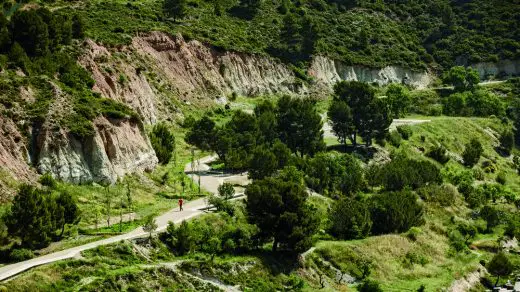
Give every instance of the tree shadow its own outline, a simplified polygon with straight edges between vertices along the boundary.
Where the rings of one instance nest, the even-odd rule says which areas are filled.
[[[249,253],[255,256],[262,261],[262,264],[267,268],[272,275],[285,274],[289,274],[299,268],[298,256],[297,253],[286,251],[280,251],[274,252],[266,250],[259,250]]]

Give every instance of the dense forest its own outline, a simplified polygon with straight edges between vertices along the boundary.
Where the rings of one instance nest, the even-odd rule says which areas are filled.
[[[468,64],[518,58],[520,43],[518,4],[516,0],[470,1],[450,1],[446,0],[424,1],[407,0],[397,1],[354,0],[350,1],[319,0],[245,1],[217,0],[211,1],[180,0],[174,1],[105,2],[101,1],[79,2],[74,10],[84,16],[87,36],[108,44],[126,43],[138,32],[160,29],[174,33],[179,32],[186,37],[208,42],[220,49],[269,54],[297,64],[306,61],[314,54],[323,54],[350,64],[359,64],[375,67],[394,65],[420,69],[432,67],[442,70],[458,64]]]

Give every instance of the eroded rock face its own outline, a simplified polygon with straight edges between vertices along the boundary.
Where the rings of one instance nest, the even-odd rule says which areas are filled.
[[[507,77],[516,76],[520,76],[520,60],[502,60],[495,63],[487,62],[469,65],[478,71],[481,79],[484,80],[489,79],[489,77],[502,76],[509,76]]]
[[[15,179],[23,180],[34,176],[34,174],[30,169],[27,163],[28,157],[27,142],[25,138],[18,130],[18,129],[11,119],[0,115],[0,168],[3,168],[12,174]]]
[[[98,182],[103,183],[112,183],[118,178],[135,171],[150,171],[157,165],[157,159],[148,139],[138,125],[125,120],[111,121],[99,116],[94,122],[97,133],[92,137],[80,140],[62,130],[55,131],[49,130],[43,130],[39,135],[38,142],[40,150],[38,156],[37,168],[40,173],[50,172],[56,177],[62,180],[74,183]]]
[[[371,83],[376,83],[380,85],[385,85],[391,83],[404,83],[419,89],[425,88],[432,83],[434,76],[425,71],[419,72],[397,66],[389,66],[379,69],[375,69],[362,66],[347,66],[340,62],[321,56],[316,56],[313,60],[308,71],[309,75],[313,77],[318,81],[327,84],[330,88],[337,82],[342,80],[366,82]]]
[[[165,75],[178,92],[180,97],[201,96],[207,97],[225,95],[229,95],[233,92],[248,96],[277,93],[281,94],[286,93],[290,94],[305,91],[305,89],[298,86],[294,75],[288,67],[281,63],[267,57],[230,52],[220,52],[195,40],[186,42],[181,35],[171,36],[157,31],[144,36],[134,38],[132,45],[134,49],[148,57],[159,71]]]

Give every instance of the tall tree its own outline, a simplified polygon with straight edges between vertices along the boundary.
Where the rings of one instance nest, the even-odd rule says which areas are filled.
[[[212,145],[215,138],[215,122],[206,115],[203,118],[195,122],[196,123],[192,126],[187,134],[185,139],[187,143],[197,147],[202,150],[205,151],[212,149]]]
[[[255,181],[246,188],[247,203],[246,207],[248,214],[249,221],[258,226],[262,237],[266,239],[273,239],[273,251],[276,251],[280,245],[290,250],[301,252],[312,246],[311,237],[317,231],[319,224],[319,219],[316,214],[315,210],[306,203],[307,194],[303,185],[299,182],[270,177],[262,180]]]
[[[292,98],[288,96],[283,96],[278,103],[278,128],[280,135],[281,141],[285,143],[294,153],[299,153],[302,157],[306,154],[311,156],[323,149],[325,146],[323,139],[322,121],[321,117],[317,111],[315,102],[309,99],[304,99]]]
[[[276,157],[269,148],[264,145],[261,145],[256,147],[253,151],[251,159],[249,165],[249,178],[254,179],[262,179],[273,174],[276,170],[278,166],[278,162]]]
[[[338,139],[341,144],[346,144],[348,138],[354,146],[356,144],[355,137],[356,130],[355,126],[353,122],[353,117],[351,109],[345,101],[334,99],[331,104],[328,111],[328,118],[331,124],[332,130]]]
[[[370,145],[372,137],[383,137],[387,132],[392,121],[389,104],[384,100],[376,98],[374,89],[369,85],[365,83],[354,81],[349,82],[344,81],[337,83],[334,87],[334,100],[333,105],[329,110],[329,117],[332,123],[336,128],[339,139],[345,141],[345,136],[347,135],[355,147],[358,134],[362,136],[366,143]]]
[[[172,156],[175,149],[175,137],[173,134],[164,123],[159,123],[154,126],[152,131],[150,134],[150,140],[153,147],[155,151],[159,161],[162,164],[166,164],[170,161]]]
[[[497,277],[495,284],[495,288],[496,287],[498,283],[501,276],[506,276],[510,275],[513,271],[513,266],[511,262],[505,253],[501,252],[498,252],[487,265],[487,268],[488,272]]]
[[[56,199],[56,204],[62,208],[63,208],[63,220],[61,226],[56,226],[61,229],[59,237],[62,237],[65,229],[65,224],[77,224],[80,219],[80,211],[76,201],[70,193],[66,192],[62,192]]]

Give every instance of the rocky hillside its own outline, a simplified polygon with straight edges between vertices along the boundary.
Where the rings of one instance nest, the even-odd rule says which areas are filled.
[[[416,88],[424,88],[432,84],[442,69],[455,64],[474,64],[482,78],[505,75],[517,75],[520,71],[517,52],[519,46],[515,16],[499,23],[477,12],[481,7],[489,8],[495,18],[505,17],[518,5],[512,0],[494,5],[478,0],[473,5],[437,0],[425,4],[361,1],[346,4],[333,1],[231,2],[213,3],[191,0],[186,3],[182,15],[175,15],[161,0],[137,2],[78,1],[73,3],[31,3],[22,5],[13,1],[6,1],[0,20],[0,59],[2,86],[0,154],[4,174],[1,185],[7,190],[14,180],[34,180],[38,173],[49,172],[62,180],[77,183],[90,182],[112,182],[126,173],[153,169],[157,162],[145,130],[146,126],[162,121],[179,121],[192,106],[201,107],[234,95],[251,96],[280,94],[326,96],[338,80],[355,80],[383,85],[393,82],[404,83]],[[482,48],[483,43],[492,44],[493,48]],[[467,40],[461,44],[456,40],[461,37]]]

